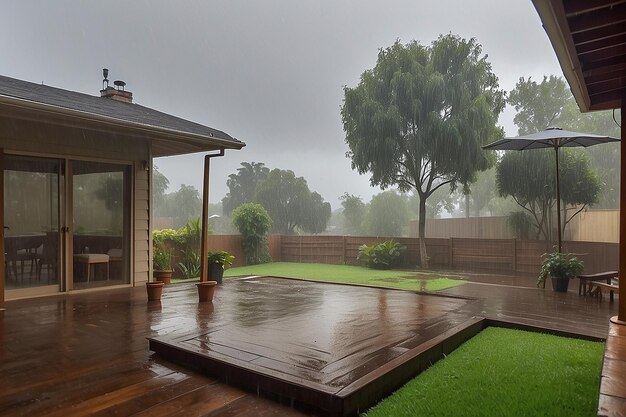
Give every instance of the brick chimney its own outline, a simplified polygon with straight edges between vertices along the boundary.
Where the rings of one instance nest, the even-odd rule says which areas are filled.
[[[132,103],[132,92],[127,91],[118,89],[112,87],[108,87],[100,91],[101,97],[105,98],[109,98],[118,101],[126,103]]]
[[[103,71],[104,80],[103,81],[103,88],[100,92],[102,98],[109,98],[118,101],[126,103],[132,103],[132,92],[125,91],[126,82],[118,80],[114,81],[115,88],[108,85],[109,81],[107,77],[108,77],[108,69],[104,68]]]

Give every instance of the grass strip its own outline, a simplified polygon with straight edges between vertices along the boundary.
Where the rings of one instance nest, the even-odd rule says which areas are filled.
[[[588,417],[596,414],[604,343],[587,341],[531,332],[497,328],[487,328],[421,374],[365,414],[368,417],[395,416],[481,416],[488,417],[525,416]]]
[[[325,282],[364,285],[419,291],[436,291],[464,284],[466,282],[436,275],[409,271],[387,270],[376,270],[358,266],[321,264],[317,263],[300,263],[274,262],[263,264],[232,268],[225,271],[225,277],[252,275],[265,276],[272,276]]]

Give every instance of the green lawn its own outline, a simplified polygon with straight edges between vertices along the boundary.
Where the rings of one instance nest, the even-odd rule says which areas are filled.
[[[368,417],[391,416],[397,417],[408,416],[541,416],[586,417],[596,415],[604,343],[578,340],[537,333],[495,328],[487,328],[445,358],[437,363],[365,414]]]
[[[271,276],[337,283],[343,283],[365,285],[421,291],[436,291],[464,284],[465,281],[449,278],[445,276],[430,273],[390,270],[375,270],[357,266],[320,264],[316,263],[297,263],[275,262],[264,264],[232,268],[225,271],[225,277],[252,275],[265,276]]]

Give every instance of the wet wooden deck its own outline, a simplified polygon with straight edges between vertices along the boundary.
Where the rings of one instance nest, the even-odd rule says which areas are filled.
[[[18,416],[141,415],[230,416],[234,415],[285,416],[320,415],[320,411],[290,409],[288,401],[278,402],[164,361],[149,351],[147,337],[180,337],[183,331],[199,346],[211,339],[201,337],[214,330],[206,327],[212,320],[222,317],[224,326],[214,328],[216,340],[238,340],[249,343],[252,335],[258,352],[262,351],[263,338],[275,341],[276,333],[292,337],[286,346],[301,349],[303,345],[324,346],[310,358],[308,373],[333,356],[331,337],[350,345],[367,325],[368,312],[352,326],[352,320],[340,320],[346,310],[351,311],[346,299],[353,288],[338,287],[342,315],[325,308],[324,290],[313,284],[306,284],[305,295],[295,292],[270,299],[244,297],[250,290],[229,283],[218,290],[214,304],[197,304],[194,286],[178,285],[167,288],[162,303],[147,304],[144,288],[116,290],[7,302],[0,318],[0,416]],[[406,326],[418,326],[421,337],[427,339],[442,334],[442,323],[452,327],[474,316],[484,316],[489,318],[601,338],[607,337],[609,317],[616,314],[617,304],[581,297],[574,291],[563,295],[528,287],[515,278],[515,287],[501,286],[501,278],[483,277],[484,283],[472,283],[444,291],[448,295],[475,297],[475,301],[453,298],[429,297],[437,300],[432,313],[424,314],[420,325],[418,306],[412,305],[413,310],[401,311],[393,306],[406,295],[397,291],[374,291],[366,304],[373,304],[392,321],[401,320]],[[381,319],[372,327],[380,334],[362,348],[371,349],[373,340],[390,351],[410,338],[406,330],[386,328]],[[298,315],[311,310],[307,328],[287,329],[281,317]],[[339,380],[319,371],[311,380],[333,387]],[[350,375],[338,357],[330,361],[337,371],[334,375]],[[367,363],[371,358],[345,347],[354,354],[352,363]],[[277,367],[276,356],[276,352],[267,352],[266,359]],[[303,333],[316,336],[299,342],[294,337]],[[295,364],[304,358],[292,356]]]

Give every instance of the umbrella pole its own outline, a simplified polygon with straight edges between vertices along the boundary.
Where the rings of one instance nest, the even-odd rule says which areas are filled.
[[[562,236],[561,221],[560,198],[560,191],[559,168],[559,150],[558,146],[555,146],[556,164],[556,196],[557,202],[556,200],[557,208],[557,223],[558,235],[557,233],[558,241],[558,252],[561,253],[562,249]]]

